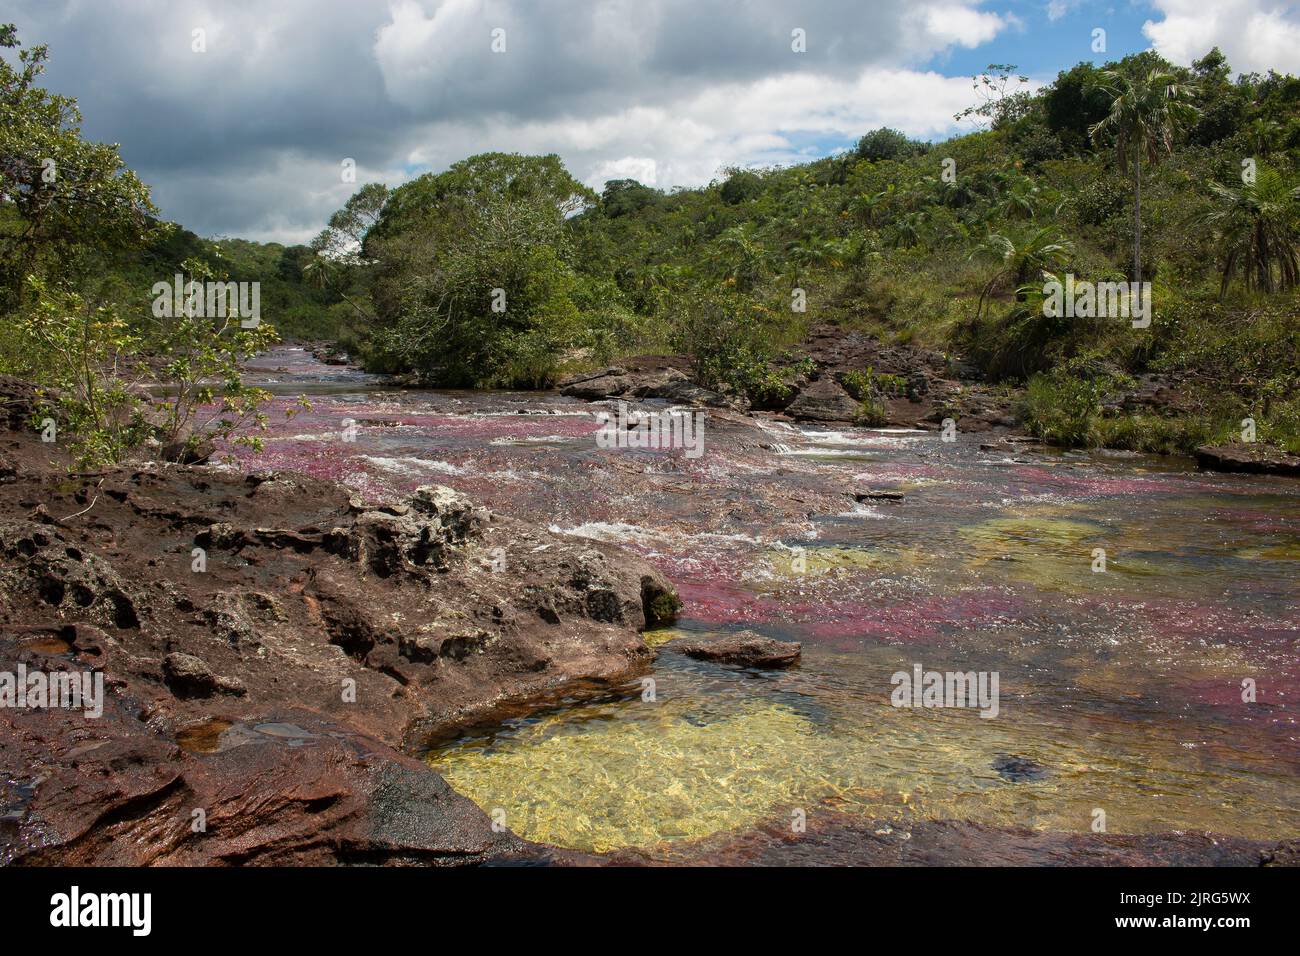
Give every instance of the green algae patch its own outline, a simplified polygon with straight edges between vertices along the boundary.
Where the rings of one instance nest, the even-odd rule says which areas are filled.
[[[967,564],[979,574],[993,573],[1045,590],[1069,592],[1100,591],[1140,587],[1135,579],[1165,578],[1195,571],[1171,556],[1142,549],[1142,542],[1132,535],[1114,532],[1101,526],[1067,518],[1029,515],[1017,515],[996,518],[957,529],[968,550]]]
[[[1300,561],[1300,541],[1292,541],[1266,547],[1244,549],[1237,552],[1237,557],[1246,560],[1258,560],[1282,562]]]
[[[763,559],[770,568],[773,575],[779,578],[789,578],[802,576],[868,572],[875,573],[888,573],[909,565],[908,557],[902,553],[875,548],[840,546],[822,546],[802,549],[773,548],[765,552]]]

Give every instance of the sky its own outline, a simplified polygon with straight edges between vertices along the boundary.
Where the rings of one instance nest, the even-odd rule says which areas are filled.
[[[45,86],[78,99],[89,139],[119,143],[124,160],[148,183],[163,214],[200,234],[292,243],[309,241],[360,184],[379,180],[392,186],[479,152],[558,153],[574,176],[598,190],[610,178],[633,178],[660,188],[705,185],[725,167],[798,163],[848,148],[867,130],[887,125],[931,141],[962,131],[953,116],[974,101],[971,76],[991,63],[1013,63],[1037,85],[1081,61],[1103,62],[1152,47],[1176,63],[1188,64],[1217,44],[1237,72],[1300,72],[1300,0],[640,0],[0,0],[0,22],[16,22],[22,43],[50,45]]]

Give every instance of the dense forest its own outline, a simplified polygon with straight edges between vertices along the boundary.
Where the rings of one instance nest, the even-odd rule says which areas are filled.
[[[1005,65],[974,78],[971,108],[958,118],[977,130],[931,145],[886,128],[865,133],[852,151],[793,167],[725,170],[707,187],[664,192],[631,180],[610,181],[599,195],[572,177],[558,157],[486,153],[391,188],[375,182],[361,187],[308,247],[201,238],[162,218],[115,148],[84,140],[75,102],[38,87],[45,48],[21,48],[13,27],[3,28],[0,73],[0,312],[0,370],[51,388],[87,462],[117,459],[159,423],[140,396],[140,381],[180,388],[163,424],[182,439],[200,421],[218,436],[254,442],[262,395],[239,382],[237,362],[277,336],[333,341],[370,368],[441,386],[536,388],[626,355],[687,353],[700,383],[778,409],[807,367],[799,348],[811,327],[829,325],[942,352],[956,368],[1017,393],[1028,430],[1059,444],[1178,451],[1236,436],[1249,417],[1263,442],[1300,452],[1300,79],[1276,74],[1236,76],[1217,49],[1185,69],[1147,52],[1102,66],[1080,63],[1037,91]],[[261,283],[263,324],[254,330],[154,315],[151,288],[174,275]],[[1144,329],[1112,316],[1047,314],[1044,284],[1067,277],[1080,282],[1151,282],[1154,317]],[[1181,401],[1161,414],[1126,412],[1112,397],[1144,375],[1172,383]],[[863,368],[856,388],[869,424],[873,395],[890,383]]]

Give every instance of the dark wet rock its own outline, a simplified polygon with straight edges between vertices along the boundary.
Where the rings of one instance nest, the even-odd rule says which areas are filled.
[[[1031,759],[1006,755],[1000,755],[992,762],[992,767],[1002,778],[1011,782],[1037,781],[1046,778],[1049,770]]]
[[[889,489],[863,489],[850,492],[851,496],[858,502],[875,501],[890,501],[901,502],[905,500],[905,492]]]
[[[833,377],[824,376],[803,387],[786,409],[787,414],[798,420],[832,423],[846,423],[854,421],[859,414],[860,406]]]
[[[669,642],[663,647],[700,660],[758,668],[782,668],[791,666],[799,660],[801,655],[801,644],[797,642],[787,642],[761,636],[751,631],[741,631],[724,637],[706,640],[680,639]]]
[[[1196,449],[1196,459],[1200,468],[1215,471],[1300,476],[1300,456],[1291,455],[1283,451],[1261,443],[1215,446],[1202,446]]]
[[[625,374],[615,374],[617,370],[611,370],[601,374],[567,382],[561,385],[560,394],[588,400],[599,400],[622,396],[628,393],[635,383],[631,377]]]
[[[647,358],[639,361],[634,368],[615,367],[571,378],[561,383],[560,390],[563,395],[594,401],[610,399],[639,400],[657,399],[676,404],[715,407],[742,406],[743,402],[734,396],[729,396],[696,384],[684,370],[668,363]]]
[[[185,465],[200,465],[208,462],[216,450],[214,444],[206,439],[197,442],[189,441],[174,441],[163,444],[160,453],[162,460]]]
[[[352,360],[348,353],[331,342],[309,344],[306,348],[312,357],[323,364],[331,366],[344,366],[352,364]]]
[[[163,659],[163,672],[166,683],[179,698],[207,698],[219,693],[241,696],[247,692],[244,685],[236,679],[215,675],[204,661],[192,655],[174,652]]]
[[[658,398],[676,404],[703,406],[719,408],[731,406],[742,407],[744,403],[737,399],[731,398],[719,392],[702,387],[685,380],[669,383],[656,389],[649,397]]]
[[[1292,838],[1283,842],[1263,853],[1260,865],[1267,866],[1277,866],[1300,867],[1300,839]]]

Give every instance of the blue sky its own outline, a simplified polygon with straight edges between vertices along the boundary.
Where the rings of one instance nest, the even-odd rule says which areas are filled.
[[[1054,79],[1058,72],[1084,60],[1100,64],[1151,48],[1152,42],[1141,32],[1144,22],[1160,17],[1151,4],[1129,0],[1074,0],[1060,4],[1061,14],[1056,20],[1050,19],[1048,0],[1016,0],[1012,2],[986,4],[987,9],[1013,15],[1023,23],[1023,30],[1011,29],[973,50],[956,47],[933,56],[927,66],[945,73],[973,74],[991,63],[1015,63],[1023,74],[1044,82]],[[1096,28],[1106,29],[1107,53],[1097,54],[1092,51],[1092,31]]]

